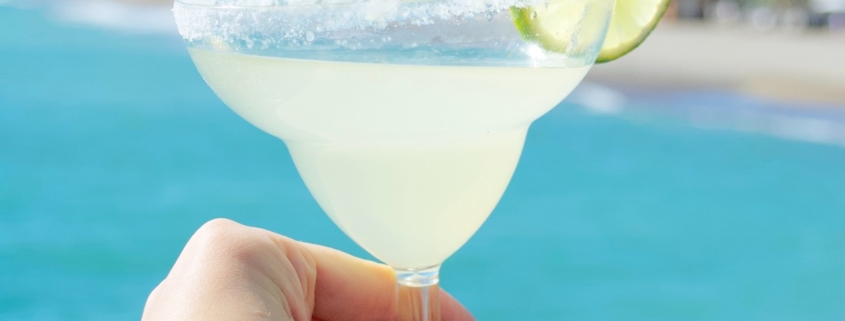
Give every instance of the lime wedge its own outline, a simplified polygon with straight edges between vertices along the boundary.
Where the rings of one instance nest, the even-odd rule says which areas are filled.
[[[565,53],[570,51],[575,42],[572,38],[574,34],[574,29],[581,20],[587,10],[586,1],[549,1],[546,5],[534,7],[511,7],[511,13],[516,27],[525,40],[538,43],[542,48],[551,51]]]
[[[600,23],[604,20],[599,15],[607,11],[588,7],[587,1],[553,1],[540,6],[512,7],[511,11],[515,26],[524,39],[536,43],[545,50],[575,55],[587,54],[603,30]],[[612,61],[630,52],[643,42],[656,25],[668,6],[670,0],[616,0],[610,24],[603,44],[598,54],[597,63]]]
[[[615,5],[613,14],[606,37],[596,61],[598,63],[602,63],[611,61],[623,56],[634,49],[642,43],[655,27],[668,7],[670,0],[617,0]]]

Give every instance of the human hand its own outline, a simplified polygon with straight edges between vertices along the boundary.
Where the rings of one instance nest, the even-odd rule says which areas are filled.
[[[203,225],[189,240],[167,277],[149,295],[141,321],[177,320],[282,320],[286,321],[397,320],[395,276],[389,267],[354,257],[339,251],[317,245],[299,242],[263,229],[244,226],[229,220],[215,219]],[[474,320],[471,314],[456,300],[441,290],[440,301],[442,321]]]

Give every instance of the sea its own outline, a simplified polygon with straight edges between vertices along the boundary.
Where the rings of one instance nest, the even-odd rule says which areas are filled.
[[[845,108],[773,101],[725,91],[691,90],[665,91],[611,87],[589,81],[531,128],[519,168],[500,204],[477,234],[442,266],[441,285],[482,320],[743,320],[845,320]],[[147,295],[165,276],[191,234],[205,222],[220,216],[371,259],[324,215],[300,179],[283,143],[248,124],[220,102],[199,76],[169,20],[160,25],[148,23],[169,14],[167,10],[134,11],[99,2],[90,10],[58,5],[0,6],[0,320],[139,320]]]

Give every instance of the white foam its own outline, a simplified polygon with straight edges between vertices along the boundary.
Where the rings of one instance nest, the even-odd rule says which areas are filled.
[[[621,113],[627,103],[627,99],[625,95],[620,92],[608,87],[598,84],[590,82],[582,82],[567,99],[570,102],[577,104],[592,113],[597,114],[609,115]]]
[[[830,120],[801,117],[788,117],[780,115],[770,116],[767,131],[773,135],[789,139],[799,140],[820,143],[845,143],[845,129],[839,124]]]
[[[131,4],[100,0],[92,1],[52,1],[48,9],[52,16],[63,21],[86,24],[128,32],[147,34],[162,34],[175,35],[177,30],[169,7]]]

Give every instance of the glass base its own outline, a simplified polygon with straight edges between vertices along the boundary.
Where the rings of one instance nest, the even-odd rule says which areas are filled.
[[[394,269],[397,281],[397,306],[400,321],[441,321],[439,294],[439,265],[421,269]]]

